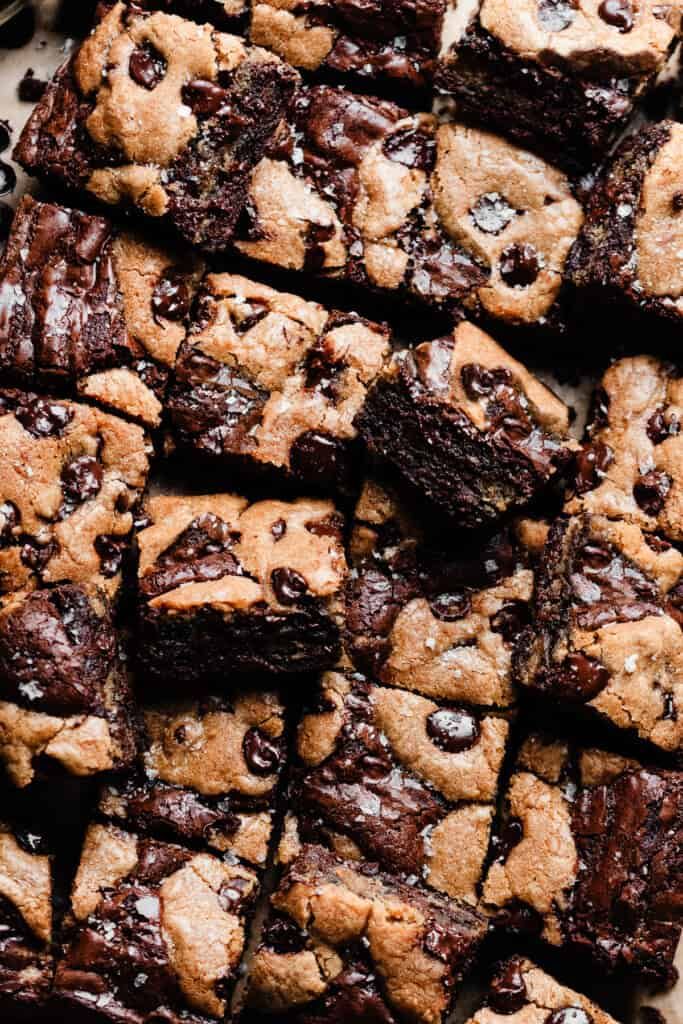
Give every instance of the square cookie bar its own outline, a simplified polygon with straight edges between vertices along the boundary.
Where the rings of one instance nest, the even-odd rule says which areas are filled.
[[[184,337],[191,300],[202,266],[186,251],[159,248],[130,233],[120,231],[108,220],[26,197],[20,203],[0,266],[0,378],[5,383],[41,388],[64,395],[76,393],[154,428],[159,425],[169,370]]]
[[[648,533],[657,533],[676,543],[683,541],[683,437],[680,432],[683,419],[683,382],[676,367],[650,356],[619,359],[610,366],[594,396],[592,418],[588,426],[586,442],[577,456],[573,492],[568,499],[566,509],[569,513],[585,511],[635,524]]]
[[[522,633],[516,653],[516,680],[559,705],[596,716],[672,753],[683,749],[683,554],[662,539],[642,533],[638,526],[596,515],[560,516],[551,527],[548,542],[537,573],[531,625]]]
[[[59,70],[26,124],[14,155],[27,171],[85,193],[108,205],[131,209],[157,221],[162,217],[191,242],[206,250],[223,249],[229,241],[244,202],[249,169],[257,163],[293,92],[298,77],[292,69],[264,50],[246,47],[240,39],[161,11],[143,12],[136,4],[114,3],[71,60]]]
[[[127,675],[107,603],[103,596],[69,583],[12,595],[0,606],[0,761],[14,785],[26,787],[42,767],[58,768],[81,778],[131,765],[135,755],[135,726]]]
[[[53,890],[52,863],[43,837],[32,829],[0,818],[0,1012],[6,1021],[34,1020],[47,1001],[53,976],[53,959],[51,949],[53,929]]]
[[[194,497],[156,497],[149,502],[150,526],[139,534],[139,658],[143,669],[154,683],[166,685],[171,678],[188,685],[219,679],[223,688],[233,672],[299,673],[331,667],[340,655],[341,592],[346,577],[346,561],[341,538],[342,521],[331,502],[300,499],[296,502],[264,501],[251,504],[244,498],[232,495],[213,495]]]
[[[595,301],[618,303],[627,313],[637,309],[679,326],[683,312],[683,273],[679,254],[683,243],[683,175],[680,162],[683,157],[683,125],[669,121],[662,121],[643,128],[626,139],[597,183],[587,202],[585,225],[567,263],[567,277],[589,304]]]
[[[122,561],[133,529],[135,508],[146,484],[149,467],[149,446],[142,428],[86,405],[54,399],[12,389],[0,389],[0,592],[5,593],[46,584],[69,582],[115,595],[120,585]]]
[[[264,868],[267,859],[275,809],[278,780],[286,762],[285,711],[276,693],[261,690],[241,692],[234,697],[208,697],[198,700],[145,706],[141,712],[140,763],[138,771],[103,788],[99,805],[99,813],[124,829],[221,854],[228,853],[255,867]]]
[[[399,292],[437,307],[460,307],[513,324],[540,327],[563,324],[564,264],[584,218],[565,176],[539,158],[495,136],[457,123],[439,125],[432,114],[412,114],[392,103],[325,86],[300,88],[289,114],[250,178],[249,195],[235,243],[241,253],[276,265],[320,274],[391,292]]]
[[[596,969],[607,974],[628,971],[630,977],[657,984],[669,984],[676,978],[673,961],[681,931],[678,919],[680,907],[681,853],[683,838],[683,772],[649,768],[601,750],[571,750],[564,742],[532,736],[524,744],[505,799],[503,820],[493,850],[494,859],[483,887],[483,903],[505,928],[540,936],[551,945],[584,955]]]
[[[454,6],[454,0],[402,0],[398,2],[369,4],[361,0],[345,0],[332,4],[319,0],[305,4],[292,0],[252,0],[250,36],[252,42],[272,50],[293,65],[308,71],[325,70],[343,75],[358,75],[366,79],[387,80],[404,85],[423,87],[430,83],[439,51],[445,14]]]
[[[468,905],[401,882],[378,871],[377,865],[347,863],[320,847],[307,845],[289,868],[271,899],[272,912],[250,971],[247,1000],[252,1012],[247,1014],[247,1021],[276,1020],[285,1024],[343,1021],[412,1022],[416,1024],[441,1024],[454,1001],[454,988],[467,970],[486,931],[485,919]]]
[[[258,888],[257,878],[249,869],[214,856],[135,836],[112,826],[92,825],[87,833],[71,896],[71,911],[65,927],[61,952],[58,958],[53,999],[56,1009],[69,1014],[85,1011],[87,1020],[136,1023],[155,1019],[174,1024],[197,1024],[226,1019],[246,940],[249,919]]]
[[[499,965],[489,986],[485,1005],[473,1015],[468,1024],[500,1024],[504,1021],[542,1024],[546,1021],[558,1024],[616,1024],[613,1018],[585,996],[559,983],[532,962],[522,957],[514,956]]]
[[[368,480],[357,505],[351,545],[353,568],[346,590],[345,627],[345,649],[355,668],[374,681],[423,695],[433,700],[493,708],[508,708],[514,703],[515,695],[512,679],[512,654],[517,637],[527,623],[534,580],[527,553],[511,528],[501,531],[476,547],[467,539],[455,543],[447,534],[425,536],[411,517],[408,505],[390,487]]]
[[[377,861],[382,868],[411,882],[420,881],[444,893],[474,904],[489,843],[494,804],[510,726],[504,718],[472,711],[460,705],[441,705],[413,693],[376,685],[351,672],[327,672],[299,724],[294,779],[287,798],[288,814],[279,859],[288,861],[303,843],[325,844],[347,859]]]
[[[396,354],[369,390],[365,404],[355,421],[372,454],[388,462],[416,491],[461,527],[475,528],[494,524],[506,514],[530,503],[569,462],[575,445],[569,437],[569,408],[521,364],[506,353],[490,336],[464,321],[449,335]]]
[[[475,0],[458,5],[448,24],[444,41],[444,52],[437,77],[438,88],[454,95],[459,110],[525,144],[542,150],[561,163],[586,169],[597,162],[627,123],[638,100],[645,95],[667,63],[680,35],[681,15],[680,4],[637,3],[627,0],[606,3],[599,0],[519,0],[512,8],[506,0]]]
[[[362,405],[369,386],[390,353],[389,329],[351,314],[329,312],[320,305],[231,274],[209,274],[206,279],[191,332],[181,348],[167,406],[175,438],[181,450],[207,458],[213,466],[224,465],[226,473],[237,466],[269,469],[298,483],[329,490],[340,490],[351,485],[359,445],[353,420]]]

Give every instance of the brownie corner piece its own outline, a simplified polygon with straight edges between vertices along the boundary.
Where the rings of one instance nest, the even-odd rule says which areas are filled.
[[[135,755],[135,725],[127,673],[106,597],[72,584],[63,584],[11,595],[0,604],[0,759],[13,785],[26,788],[46,766],[83,778],[131,766]]]
[[[250,969],[247,994],[250,1020],[282,1020],[296,1024],[312,1020],[334,1020],[375,1019],[390,1022],[406,1019],[423,1024],[435,1024],[444,1021],[454,1001],[454,989],[467,970],[487,930],[485,918],[469,906],[406,884],[378,871],[376,865],[348,863],[318,846],[306,846],[287,870],[271,901],[271,914]]]
[[[54,968],[52,951],[53,923],[53,881],[52,860],[43,836],[31,827],[4,820],[4,811],[0,821],[0,1011],[6,1020],[35,1020],[48,1001]]]
[[[230,241],[245,200],[249,169],[257,162],[291,98],[299,77],[294,70],[264,50],[246,46],[239,38],[159,10],[145,10],[119,1],[111,6],[70,61],[59,70],[27,122],[15,152],[25,170],[87,194],[105,204],[134,210],[154,220],[165,219],[187,240],[207,251],[223,250]]]
[[[153,428],[159,425],[168,375],[185,332],[192,296],[200,274],[201,261],[179,247],[160,247],[131,232],[119,230],[110,220],[25,196],[18,207],[0,267],[0,377],[3,383],[48,390],[66,397],[76,394]]]
[[[137,833],[236,858],[260,871],[265,867],[273,828],[279,780],[286,765],[285,709],[277,693],[271,690],[243,690],[237,695],[143,705],[141,712],[139,769],[107,784],[100,795],[99,814],[115,824]]]
[[[384,326],[351,314],[329,311],[317,304],[232,274],[209,274],[200,296],[197,318],[179,354],[167,405],[174,436],[182,451],[201,457],[216,468],[243,466],[318,490],[343,492],[353,486],[359,442],[352,420],[362,405],[368,387],[390,353],[390,331]]]
[[[676,326],[680,324],[683,311],[683,285],[678,254],[683,243],[683,176],[680,169],[683,152],[683,124],[665,120],[642,127],[621,144],[596,183],[587,203],[584,226],[568,262],[568,279],[581,297],[620,306],[627,312],[640,311]]]
[[[0,592],[9,593],[42,585],[70,583],[116,596],[121,582],[123,558],[130,544],[135,512],[148,479],[150,447],[145,431],[141,427],[82,403],[6,388],[0,390]]]
[[[548,542],[537,573],[531,625],[523,632],[516,653],[516,679],[560,708],[601,720],[675,755],[683,745],[683,643],[681,606],[683,591],[683,557],[678,549],[655,535],[644,534],[638,525],[588,513],[559,517],[551,527]]]
[[[681,13],[676,5],[597,4],[586,7],[555,0],[523,0],[518,17],[511,17],[506,0],[480,0],[455,12],[448,24],[436,80],[439,90],[452,95],[465,114],[547,154],[569,167],[585,169],[597,163],[629,120],[635,108],[665,68],[680,37]]]
[[[533,734],[524,742],[504,800],[503,813],[493,845],[493,859],[483,887],[483,903],[500,926],[516,933],[539,936],[552,945],[577,954],[606,974],[635,977],[653,985],[670,985],[676,978],[674,959],[681,933],[678,911],[683,825],[683,773],[656,768],[604,750],[575,748],[564,741]]]
[[[342,520],[331,502],[312,500],[250,502],[233,494],[190,497],[159,497],[148,503],[152,524],[138,535],[140,558],[138,586],[139,616],[139,655],[143,667],[156,681],[172,677],[180,680],[223,679],[231,672],[263,672],[276,675],[321,670],[335,664],[340,652],[341,594],[346,575],[346,561],[341,538]]]
[[[502,517],[529,504],[569,462],[575,445],[568,436],[569,411],[566,405],[486,334],[465,321],[450,335],[398,353],[372,386],[356,422],[372,454],[387,462],[429,503],[459,525],[472,529],[497,523]]]
[[[175,845],[144,838],[110,825],[93,824],[87,832],[71,895],[71,907],[63,931],[63,940],[57,960],[53,997],[55,1008],[95,1021],[139,1021],[155,1015],[171,1024],[209,1024],[227,1019],[232,992],[237,980],[258,885],[256,875],[246,867],[205,853],[196,853]]]

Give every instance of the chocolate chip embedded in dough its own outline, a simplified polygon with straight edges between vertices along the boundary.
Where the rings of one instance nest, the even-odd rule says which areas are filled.
[[[596,659],[581,652],[575,652],[567,656],[563,664],[564,673],[563,680],[564,695],[569,699],[584,701],[590,701],[600,693],[609,683],[610,677],[609,670]]]
[[[526,1003],[528,998],[526,985],[519,961],[514,959],[505,965],[492,981],[488,1000],[489,1004],[494,1011],[501,1014],[510,1014],[517,1013]]]
[[[65,499],[67,504],[72,505],[80,504],[96,496],[101,489],[103,476],[102,467],[98,460],[92,456],[84,455],[73,460],[64,467],[62,474],[62,486]]]
[[[257,728],[252,728],[245,734],[243,742],[243,751],[245,759],[250,771],[256,775],[270,775],[277,771],[281,758],[281,751],[279,745]]]
[[[662,471],[652,470],[640,476],[633,488],[633,495],[640,508],[648,515],[655,516],[661,511],[671,487],[672,481],[668,475]]]
[[[500,273],[502,278],[509,287],[528,287],[536,281],[541,268],[542,262],[537,250],[531,243],[516,243],[503,250],[500,260]]]
[[[632,31],[634,24],[634,14],[632,5],[630,0],[603,0],[598,9],[599,16],[607,24],[613,27],[618,28],[621,33],[626,33]],[[571,1022],[563,1022],[563,1024],[571,1024]],[[554,1024],[560,1024],[560,1022],[554,1022]]]
[[[308,592],[308,585],[305,579],[297,572],[289,568],[277,568],[271,574],[271,582],[279,604],[291,605],[300,601]]]
[[[612,449],[601,441],[597,441],[587,445],[576,455],[575,464],[574,486],[577,494],[581,495],[597,487],[604,476],[614,457]]]
[[[431,713],[426,720],[427,733],[436,745],[450,753],[458,753],[471,748],[478,741],[480,734],[480,727],[476,717],[464,708],[455,708],[451,709],[440,709]]]
[[[164,57],[150,42],[138,47],[131,53],[129,61],[129,75],[137,84],[150,91],[154,89],[165,77],[167,69],[167,62]]]

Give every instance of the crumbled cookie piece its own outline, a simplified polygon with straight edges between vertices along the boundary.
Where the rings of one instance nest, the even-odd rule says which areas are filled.
[[[601,750],[571,750],[566,743],[533,735],[524,744],[505,799],[503,819],[493,847],[494,858],[483,888],[483,903],[503,926],[517,932],[541,936],[550,944],[581,954],[604,973],[625,972],[655,984],[672,983],[676,976],[673,961],[682,929],[677,921],[683,842],[683,773],[647,767]]]
[[[139,837],[112,826],[92,825],[87,834],[72,892],[71,909],[56,972],[53,998],[57,1008],[66,1013],[88,1010],[94,1020],[142,1022],[154,1018],[173,1024],[204,1024],[225,1020],[245,945],[247,929],[258,888],[257,878],[248,868],[213,856]]]
[[[365,486],[356,509],[351,542],[351,555],[354,567],[346,588],[345,648],[354,666],[371,680],[420,694],[433,700],[501,708],[509,707],[514,701],[512,678],[512,654],[517,637],[527,623],[534,578],[524,551],[511,530],[504,530],[475,546],[467,537],[454,544],[448,533],[439,537],[434,530],[426,538],[411,520],[405,501],[384,485],[371,480]]]
[[[98,807],[101,814],[123,828],[143,834],[238,857],[243,862],[261,869],[265,866],[273,824],[277,784],[286,762],[284,708],[275,692],[264,691],[241,692],[233,698],[206,697],[199,700],[145,706],[142,711],[141,762],[138,771],[122,781],[115,781],[104,788]]]
[[[224,683],[234,671],[285,674],[331,668],[340,654],[341,591],[346,577],[346,562],[341,537],[342,521],[331,502],[302,499],[294,502],[264,501],[253,503],[232,494],[192,497],[156,497],[148,503],[152,525],[139,534],[139,658],[148,678],[160,685],[173,678],[186,685],[210,679]]]
[[[625,140],[590,195],[584,227],[567,263],[567,276],[587,302],[613,303],[627,312],[637,309],[679,326],[683,315],[683,273],[680,256],[683,245],[683,174],[680,167],[683,156],[683,125],[669,121],[661,121],[643,128]]]
[[[486,931],[484,919],[468,905],[400,882],[379,872],[376,865],[347,862],[317,846],[306,846],[288,869],[271,901],[271,913],[262,942],[251,965],[247,1000],[254,1014],[248,1020],[276,1020],[294,1024],[322,1021],[374,1020],[395,1024],[398,1020],[426,1024],[442,1024],[454,1000],[454,989],[469,966]]]
[[[131,696],[118,641],[106,599],[69,583],[8,597],[0,609],[0,759],[13,783],[21,787],[31,784],[39,764],[46,762],[81,778],[131,765],[135,754],[134,724],[131,718]]]
[[[329,312],[319,305],[230,274],[212,274],[207,277],[192,330],[181,349],[167,405],[175,437],[181,448],[213,460],[222,459],[227,467],[243,464],[272,468],[301,483],[336,491],[350,485],[354,478],[354,456],[358,456],[357,432],[352,421],[364,402],[367,389],[389,355],[389,330],[352,314]]]
[[[373,454],[390,462],[411,486],[458,524],[470,528],[493,524],[510,511],[527,505],[569,462],[576,444],[568,438],[569,408],[523,366],[511,357],[486,334],[467,322],[461,322],[450,335],[398,353],[371,387],[364,406],[356,420],[358,429]]]
[[[19,206],[0,266],[0,378],[6,383],[47,389],[66,396],[76,393],[154,428],[159,425],[169,371],[185,334],[193,295],[202,265],[185,251],[159,248],[130,233],[118,231],[108,220],[26,197]]]
[[[42,584],[69,582],[115,594],[121,582],[121,567],[133,527],[135,509],[146,483],[149,466],[149,448],[143,429],[92,407],[11,389],[0,390],[0,592],[8,593]]]
[[[457,5],[447,18],[443,36],[443,53],[435,80],[440,91],[452,94],[460,111],[524,144],[539,149],[561,164],[583,168],[595,165],[630,119],[635,107],[653,85],[659,73],[663,71],[677,43],[681,27],[681,3],[662,4],[634,2],[630,0],[520,0],[513,9],[505,0],[475,0]]]
[[[259,160],[290,99],[298,79],[293,69],[262,49],[246,47],[239,38],[161,11],[142,11],[138,5],[117,2],[108,10],[70,61],[59,70],[25,126],[15,154],[26,170],[97,198],[102,203],[135,210],[155,220],[165,218],[189,241],[208,251],[226,248],[245,201],[249,171]]]
[[[293,65],[308,71],[328,70],[343,75],[357,75],[367,79],[389,80],[409,86],[426,86],[431,80],[440,46],[445,11],[453,5],[453,0],[406,0],[368,5],[364,0],[347,0],[332,4],[324,0],[302,3],[298,0],[252,0],[250,36],[252,42],[272,50]]]
[[[34,1021],[47,1002],[53,975],[53,960],[51,948],[53,929],[53,896],[52,865],[43,836],[31,828],[0,819],[0,1013],[8,1021],[27,1018]]]
[[[436,703],[413,693],[372,684],[356,673],[335,671],[327,673],[306,709],[298,729],[297,762],[287,801],[289,810],[280,860],[289,860],[300,843],[325,844],[347,859],[362,860],[365,856],[380,863],[383,869],[412,881],[419,880],[439,891],[475,904],[484,861],[487,854],[499,775],[505,753],[509,724],[503,718],[474,712],[461,705]],[[461,853],[456,859],[451,854],[456,847]]]
[[[434,115],[410,113],[392,103],[325,86],[300,88],[286,120],[251,176],[248,199],[235,243],[240,252],[276,265],[349,280],[372,288],[407,294],[430,305],[465,308],[512,323],[533,326],[562,325],[564,264],[584,218],[565,176],[539,158],[488,133],[458,123],[438,125]]]
[[[643,534],[637,525],[592,514],[558,518],[553,524],[537,575],[532,622],[520,637],[516,655],[518,681],[563,706],[580,709],[609,721],[620,729],[637,731],[638,736],[672,753],[683,748],[683,554],[663,540]]]

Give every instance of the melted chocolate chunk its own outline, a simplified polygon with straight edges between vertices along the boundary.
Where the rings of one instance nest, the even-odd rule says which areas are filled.
[[[422,385],[435,394],[443,393],[447,391],[450,385],[450,372],[453,350],[453,339],[449,335],[435,340],[427,345],[419,346],[412,354],[412,358],[408,357],[405,364],[415,375]]]
[[[94,545],[96,551],[100,559],[101,573],[108,578],[115,576],[121,570],[124,554],[128,543],[127,538],[113,536],[101,535],[96,538]]]
[[[428,173],[433,169],[436,155],[436,144],[434,138],[426,133],[412,128],[406,128],[398,131],[389,136],[383,144],[383,151],[388,158],[411,168],[422,170]]]
[[[574,652],[567,656],[563,665],[564,670],[562,680],[564,695],[567,699],[584,702],[592,700],[606,687],[609,682],[610,677],[608,669],[596,659],[581,652]]]
[[[53,556],[57,549],[56,544],[51,542],[42,546],[32,541],[27,541],[21,548],[20,558],[22,563],[34,572],[39,573],[42,571],[49,560]]]
[[[491,631],[501,634],[507,643],[514,644],[522,631],[528,624],[530,619],[530,611],[527,603],[516,599],[505,604],[491,619]]]
[[[263,938],[266,946],[275,952],[281,954],[298,953],[306,947],[306,936],[294,921],[287,917],[273,912],[266,925]]]
[[[167,62],[162,54],[150,43],[146,43],[138,47],[131,53],[129,61],[129,75],[139,85],[146,89],[151,91],[164,79],[167,69]]]
[[[280,745],[267,736],[257,728],[252,728],[245,735],[243,743],[243,753],[249,769],[254,775],[270,775],[277,771],[281,758],[281,752]]]
[[[183,320],[189,313],[190,298],[187,286],[180,276],[175,274],[171,271],[161,278],[155,287],[152,297],[152,308],[155,319],[163,318],[175,321]]]
[[[480,725],[475,716],[463,708],[441,709],[431,713],[426,720],[427,733],[437,746],[450,753],[458,753],[471,748],[480,738]]]
[[[0,504],[0,549],[9,545],[12,541],[14,537],[14,532],[19,524],[20,520],[19,512],[17,508],[12,502],[7,501]]]
[[[640,508],[649,516],[657,516],[664,506],[665,501],[671,487],[672,479],[663,471],[651,470],[639,478],[633,488],[633,495]]]
[[[669,437],[679,434],[681,428],[679,420],[673,415],[667,419],[664,409],[660,406],[652,415],[648,421],[646,429],[647,434],[652,443],[656,445],[661,443]]]
[[[311,430],[303,433],[296,439],[290,450],[290,466],[293,474],[311,480],[317,480],[326,486],[340,487],[348,479],[351,469],[349,462],[349,448],[339,439],[318,431]]]
[[[230,101],[231,97],[230,91],[211,81],[199,79],[195,79],[187,84],[183,90],[183,100],[197,116],[204,116],[219,115],[223,117],[229,115],[231,120],[241,124],[246,124],[246,119],[233,114]]]
[[[544,29],[550,32],[560,32],[569,27],[575,19],[578,5],[577,0],[539,0],[538,7],[539,20]]]
[[[219,894],[221,903],[226,911],[234,914],[240,912],[251,887],[251,883],[247,878],[235,877],[228,883],[222,886]]]
[[[577,623],[581,629],[594,630],[612,622],[637,621],[647,616],[660,614],[659,591],[656,583],[648,577],[636,566],[625,559],[607,544],[589,540],[576,554],[570,578],[570,582],[573,599],[573,612]]]
[[[573,1006],[569,1006],[554,1011],[549,1014],[546,1019],[545,1024],[593,1024],[593,1017],[580,1007]]]
[[[461,379],[467,396],[473,401],[477,401],[482,397],[487,396],[504,386],[509,386],[512,380],[510,372],[503,368],[487,369],[478,364],[465,364],[461,370]]]
[[[321,1000],[320,1015],[313,1009],[310,1014],[304,1009],[300,1016],[301,1024],[318,1024],[323,1021],[327,1024],[348,1024],[352,1021],[367,1024],[396,1024],[396,1019],[387,1007],[381,995],[376,978],[363,964],[354,962],[333,979]]]
[[[527,1001],[527,990],[519,961],[514,959],[504,965],[503,969],[496,975],[491,984],[488,1001],[492,1009],[499,1014],[511,1014],[519,1012]]]
[[[431,610],[435,617],[443,621],[456,621],[469,613],[471,606],[471,602],[470,595],[465,591],[442,593],[435,597],[430,598],[429,602]]]
[[[575,457],[575,467],[574,484],[577,494],[581,495],[597,487],[604,477],[614,457],[612,449],[601,441],[595,441],[584,446]]]
[[[102,467],[96,458],[87,455],[78,457],[66,465],[62,473],[62,486],[66,504],[73,507],[97,495],[101,489],[103,476]]]
[[[308,585],[305,579],[297,572],[289,568],[279,568],[272,571],[271,576],[271,583],[277,599],[280,604],[287,606],[300,602],[308,593]]]
[[[630,0],[603,0],[598,9],[599,15],[603,21],[613,27],[618,28],[621,33],[627,33],[631,31],[634,25],[634,15],[632,5]],[[579,1022],[571,1022],[567,1021],[562,1024],[579,1024]],[[561,1024],[561,1022],[553,1022],[553,1024]]]
[[[492,842],[492,850],[495,861],[502,863],[506,861],[510,853],[521,841],[524,835],[524,829],[521,820],[515,817],[509,817],[505,822],[499,834],[494,836]]]
[[[470,210],[470,214],[476,226],[484,233],[498,235],[513,220],[517,212],[499,192],[482,194]]]
[[[537,279],[542,263],[536,248],[530,243],[516,243],[503,250],[500,259],[500,274],[505,283],[511,287],[529,287]]]
[[[280,541],[287,531],[287,525],[284,519],[278,519],[271,527],[271,533],[275,540]]]
[[[72,414],[67,406],[38,397],[29,397],[19,405],[15,412],[16,418],[27,431],[36,437],[60,437],[72,419]]]

